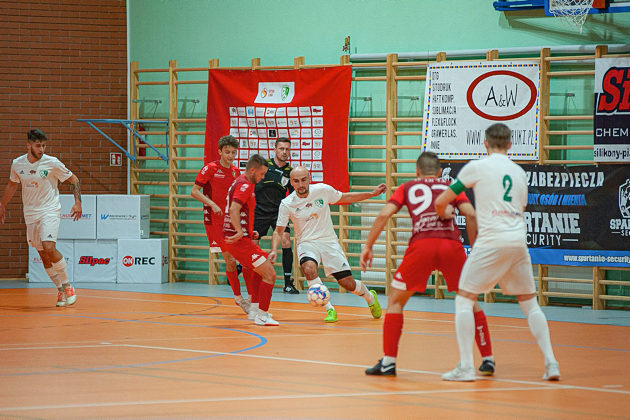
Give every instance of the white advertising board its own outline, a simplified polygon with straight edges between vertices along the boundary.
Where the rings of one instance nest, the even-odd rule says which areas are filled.
[[[487,154],[484,145],[485,131],[491,124],[504,123],[512,130],[512,146],[508,153],[509,158],[520,160],[538,160],[539,104],[539,64],[534,62],[480,61],[482,62],[447,62],[431,63],[427,69],[425,92],[422,150],[434,151],[443,159],[461,160],[478,159]]]
[[[97,200],[97,239],[141,239],[149,237],[149,195],[98,195]]]
[[[96,195],[82,195],[82,217],[75,222],[71,214],[71,209],[75,202],[74,196],[67,194],[60,195],[61,213],[61,218],[58,236],[59,239],[96,239]]]
[[[74,240],[74,282],[99,282],[116,283],[117,241],[113,240]]]
[[[47,282],[52,284],[52,282],[45,270],[40,256],[36,249],[30,246],[29,247],[28,282]],[[66,261],[68,278],[71,282],[73,279],[73,265],[74,245],[72,240],[58,240],[56,244],[56,248],[63,256]]]
[[[119,239],[118,244],[117,277],[117,283],[164,283],[168,281],[168,239]]]

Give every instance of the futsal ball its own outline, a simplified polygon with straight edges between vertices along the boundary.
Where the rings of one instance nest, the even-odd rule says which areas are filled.
[[[308,301],[314,306],[323,306],[327,304],[330,299],[330,292],[328,288],[323,284],[315,284],[308,289],[307,296]]]

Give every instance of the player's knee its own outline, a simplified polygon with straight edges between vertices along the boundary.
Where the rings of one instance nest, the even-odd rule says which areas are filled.
[[[350,270],[343,270],[345,271],[337,272],[332,274],[339,284],[347,290],[354,291],[356,287],[356,283],[354,279]]]
[[[459,294],[455,296],[455,308],[456,312],[473,312],[473,309],[475,302],[470,299]]]
[[[538,303],[536,297],[535,297],[525,300],[519,300],[519,304],[525,316],[528,317],[532,314],[538,312],[536,311],[540,311],[542,312]]]
[[[226,270],[227,272],[231,272],[236,270],[236,261],[232,258],[227,258],[223,261],[225,261]]]
[[[42,244],[43,250],[46,254],[50,254],[54,252],[56,248],[55,243],[56,242],[48,241],[43,241]]]

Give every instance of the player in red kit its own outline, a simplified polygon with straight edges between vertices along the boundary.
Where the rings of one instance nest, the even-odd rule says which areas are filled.
[[[439,178],[441,171],[440,163],[436,154],[431,152],[423,152],[417,160],[416,171],[418,178],[400,185],[375,220],[361,254],[360,265],[363,271],[370,266],[373,258],[372,247],[390,217],[399,211],[401,207],[406,206],[412,219],[412,236],[402,261],[392,281],[387,311],[383,327],[383,340],[384,356],[375,366],[366,370],[366,374],[371,375],[392,376],[396,375],[395,364],[403,323],[403,308],[410,297],[416,292],[425,292],[427,280],[433,270],[440,270],[443,274],[450,292],[457,291],[461,272],[466,256],[461,240],[459,229],[454,221],[454,207],[458,208],[460,214],[466,216],[466,228],[471,246],[475,242],[477,227],[474,208],[464,193],[459,194],[454,201],[449,204],[449,220],[440,219],[435,210],[433,202],[438,195],[449,187],[449,182]],[[485,315],[476,302],[475,311],[476,338],[483,360],[479,370],[483,375],[491,375],[495,372],[489,333]]]
[[[220,159],[206,164],[197,175],[190,195],[203,204],[204,225],[210,246],[210,252],[221,252],[225,262],[228,281],[233,291],[236,304],[241,307],[246,314],[249,312],[250,302],[241,296],[240,284],[236,267],[236,262],[232,255],[224,249],[223,234],[224,211],[226,207],[226,198],[229,188],[240,173],[239,169],[232,164],[236,156],[239,143],[234,137],[229,135],[219,138],[218,145]]]
[[[267,162],[262,156],[255,154],[248,160],[245,173],[237,178],[229,189],[227,197],[227,205],[223,228],[223,232],[226,250],[232,254],[244,267],[250,268],[263,279],[258,286],[257,294],[259,306],[254,317],[254,323],[257,325],[274,326],[278,324],[268,312],[276,273],[272,263],[267,259],[267,255],[253,240],[258,239],[258,234],[253,229],[254,212],[256,205],[254,190],[255,184],[263,179],[268,169]],[[251,314],[254,309],[250,309]]]

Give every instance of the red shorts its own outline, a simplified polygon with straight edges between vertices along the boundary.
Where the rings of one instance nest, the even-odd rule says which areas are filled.
[[[433,270],[441,271],[446,281],[447,287],[450,292],[457,291],[462,268],[466,258],[465,250],[460,242],[452,239],[434,238],[417,239],[407,248],[402,261],[392,281],[391,287],[401,290],[411,290],[419,292],[425,292],[428,279]]]
[[[264,263],[267,259],[268,254],[264,251],[248,237],[244,237],[232,244],[223,243],[222,248],[233,256],[242,265],[253,269]]]
[[[222,225],[210,224],[204,223],[204,225],[210,247],[210,252],[221,252],[225,249],[224,246],[224,240],[223,236]]]

